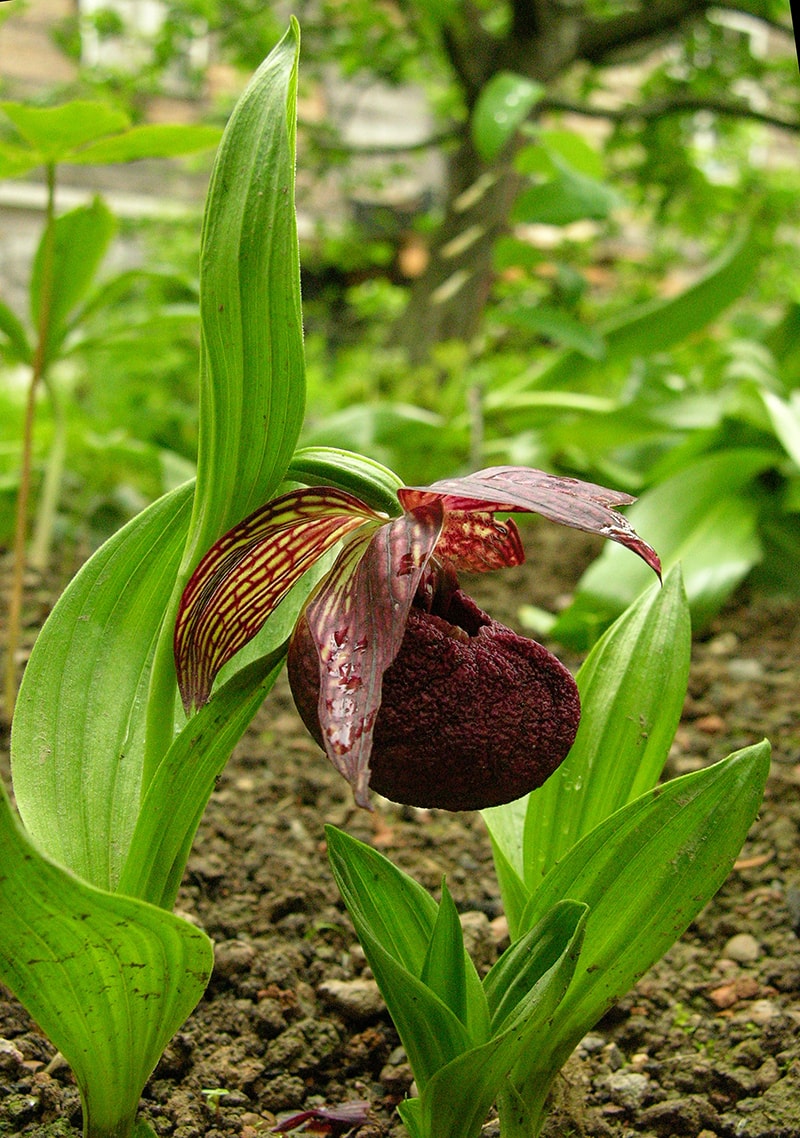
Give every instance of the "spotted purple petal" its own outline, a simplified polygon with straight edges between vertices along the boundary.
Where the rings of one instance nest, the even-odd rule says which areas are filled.
[[[333,569],[308,605],[295,630],[288,660],[290,682],[299,686],[298,669],[304,674],[303,686],[313,685],[315,704],[312,717],[319,726],[321,742],[334,765],[353,786],[356,803],[369,806],[370,757],[373,728],[380,704],[383,675],[399,651],[412,602],[442,528],[442,509],[438,501],[399,516],[373,532],[365,549],[366,535],[356,534],[344,549]]]
[[[427,487],[411,487],[399,489],[398,496],[404,509],[411,509],[435,499],[441,500],[446,511],[486,512],[489,505],[492,511],[538,513],[552,521],[614,540],[635,552],[660,576],[661,570],[660,560],[654,550],[638,536],[617,508],[635,501],[632,496],[573,478],[557,476],[531,468],[517,467],[493,467],[462,477],[438,481]]]

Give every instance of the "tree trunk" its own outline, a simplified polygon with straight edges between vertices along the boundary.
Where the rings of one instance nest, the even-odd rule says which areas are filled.
[[[492,280],[492,252],[495,240],[507,228],[510,209],[519,187],[519,180],[507,157],[492,165],[484,163],[475,150],[467,126],[464,134],[448,163],[446,213],[442,224],[436,231],[430,250],[430,260],[425,272],[413,283],[408,305],[390,333],[390,343],[405,350],[411,363],[420,363],[427,359],[433,346],[438,342],[454,339],[469,341],[477,332]]]

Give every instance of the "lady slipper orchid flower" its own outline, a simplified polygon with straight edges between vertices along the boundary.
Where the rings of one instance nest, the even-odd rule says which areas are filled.
[[[495,513],[534,512],[556,522],[613,539],[640,555],[660,576],[660,559],[616,510],[635,499],[589,483],[528,468],[496,466],[468,476],[398,490],[400,516],[388,517],[342,489],[317,487],[291,491],[266,504],[225,534],[202,559],[184,591],[176,622],[174,646],[179,686],[187,714],[208,701],[215,675],[258,631],[298,579],[321,555],[342,541],[337,560],[306,603],[291,641],[288,663],[290,683],[300,715],[336,767],[352,785],[357,804],[369,806],[369,787],[399,802],[452,809],[476,809],[512,800],[542,784],[568,754],[580,716],[577,688],[568,670],[542,646],[503,627],[482,612],[458,587],[456,571],[484,571],[522,563],[524,554],[516,524],[496,519]]]

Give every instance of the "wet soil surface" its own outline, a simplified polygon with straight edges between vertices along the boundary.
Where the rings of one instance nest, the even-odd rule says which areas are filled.
[[[405,1132],[393,1108],[410,1090],[411,1072],[334,886],[326,862],[323,826],[328,821],[373,844],[437,894],[443,873],[458,904],[469,946],[480,969],[486,970],[504,946],[504,924],[485,830],[478,815],[412,811],[379,800],[372,815],[354,808],[348,787],[328,765],[299,722],[282,680],[241,742],[213,795],[195,844],[177,907],[215,940],[217,964],[205,997],[168,1048],[145,1091],[141,1109],[158,1134],[175,1138],[250,1138],[269,1131],[286,1112],[362,1098],[370,1102],[369,1120],[352,1132],[360,1138],[400,1138]],[[800,1138],[800,648],[800,605],[740,594],[695,642],[689,693],[666,776],[698,768],[767,735],[773,744],[773,766],[764,805],[729,879],[676,945],[584,1038],[557,1081],[554,1107],[545,1134],[611,1138],[684,1135],[711,1138]],[[17,1002],[0,988],[0,1134],[78,1135],[81,1109],[72,1076]],[[543,525],[528,533],[528,564],[466,585],[492,615],[513,625],[521,602],[555,607],[597,548],[593,541]],[[483,1133],[490,1138],[499,1132],[490,1118]]]

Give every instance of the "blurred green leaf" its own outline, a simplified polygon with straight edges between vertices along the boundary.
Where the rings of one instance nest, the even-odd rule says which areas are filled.
[[[743,493],[759,474],[775,465],[775,453],[765,450],[738,448],[703,456],[644,493],[625,513],[631,524],[660,554],[665,571],[680,561],[695,628],[703,626],[762,556],[758,535],[758,505]],[[647,569],[610,542],[581,578],[572,605],[559,616],[550,634],[563,642],[582,644],[601,630],[651,583]]]
[[[512,220],[526,224],[545,224],[563,226],[583,219],[604,220],[619,201],[617,194],[606,184],[572,170],[564,162],[558,178],[524,189],[519,195],[512,210]]]
[[[56,357],[64,337],[69,317],[88,293],[116,230],[116,219],[101,199],[95,198],[91,204],[79,207],[57,218],[54,223],[54,236],[52,277],[45,358],[49,364]],[[34,326],[39,328],[43,269],[49,235],[45,231],[39,244],[34,262],[30,287],[31,315]]]
[[[34,107],[16,102],[1,102],[0,108],[35,154],[37,160],[35,164],[64,162],[78,148],[126,129],[130,123],[127,115],[103,102],[83,100],[76,100],[59,106],[48,108]]]
[[[565,310],[545,303],[505,309],[498,313],[498,317],[504,324],[523,329],[547,338],[562,346],[572,348],[591,359],[597,360],[602,359],[605,353],[605,346],[603,338],[599,333],[581,322]]]
[[[0,338],[0,351],[6,356],[8,360],[28,364],[32,361],[32,349],[29,343],[26,331],[22,323],[8,306],[0,300],[0,333],[5,340],[5,348]]]
[[[220,129],[213,126],[182,124],[146,124],[133,127],[116,136],[92,143],[70,156],[69,163],[77,165],[125,163],[146,158],[164,158],[181,156],[217,146],[221,136]]]
[[[478,98],[472,117],[472,135],[476,149],[485,162],[493,162],[544,93],[544,87],[522,75],[505,71],[494,75],[484,86]]]

